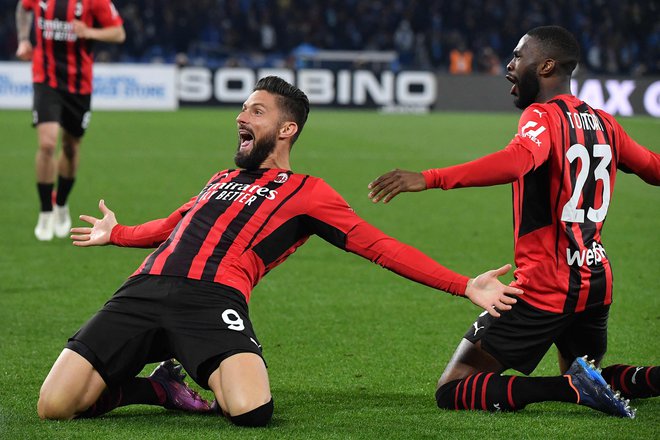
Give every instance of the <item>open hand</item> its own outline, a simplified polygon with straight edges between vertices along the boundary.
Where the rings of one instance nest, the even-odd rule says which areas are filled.
[[[99,200],[99,208],[103,216],[101,219],[86,215],[80,215],[80,219],[91,224],[93,227],[77,227],[71,229],[71,238],[75,246],[85,247],[92,246],[101,246],[109,244],[111,232],[114,226],[118,224],[113,211],[106,207],[104,200]]]
[[[508,264],[495,270],[491,270],[484,273],[469,281],[465,294],[474,304],[486,310],[490,314],[495,317],[500,317],[499,311],[503,311],[510,310],[517,301],[517,299],[509,295],[519,295],[523,294],[523,290],[503,284],[499,281],[497,277],[504,275],[511,269],[512,265]]]
[[[368,195],[375,204],[381,200],[385,203],[387,203],[398,194],[402,192],[416,192],[426,190],[426,181],[421,173],[396,169],[378,177],[367,186],[371,190]]]

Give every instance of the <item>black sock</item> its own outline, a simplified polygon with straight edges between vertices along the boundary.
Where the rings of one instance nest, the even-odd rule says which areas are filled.
[[[63,206],[66,204],[67,200],[72,188],[76,178],[66,178],[60,175],[59,174],[58,178],[56,198],[56,204],[59,206]]]
[[[602,369],[602,376],[613,389],[619,391],[627,399],[637,398],[654,397],[660,395],[660,367],[655,366],[649,367],[639,367],[627,365],[616,364]]]
[[[165,394],[160,385],[146,378],[134,378],[117,387],[108,388],[91,407],[75,417],[77,418],[90,418],[102,415],[118,407],[134,404],[163,405],[165,398]]]
[[[445,384],[436,391],[436,398],[439,408],[459,410],[514,411],[524,408],[527,404],[536,402],[549,401],[577,402],[577,394],[566,376],[546,377],[535,377],[503,376],[492,373],[479,373],[460,380],[456,380]]]
[[[40,201],[41,205],[41,211],[44,212],[53,211],[52,196],[54,185],[53,183],[37,183],[37,187]]]

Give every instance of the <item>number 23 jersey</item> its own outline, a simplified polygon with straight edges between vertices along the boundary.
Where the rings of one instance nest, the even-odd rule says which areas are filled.
[[[657,156],[631,139],[610,114],[594,109],[574,96],[561,95],[544,104],[533,104],[526,109],[521,116],[515,142],[531,152],[534,164],[532,170],[513,182],[513,196],[516,284],[526,291],[525,300],[538,308],[559,313],[581,311],[591,306],[610,304],[612,299],[612,271],[606,250],[601,241],[601,233],[612,198],[617,169],[634,172],[650,183],[657,184],[660,179]]]

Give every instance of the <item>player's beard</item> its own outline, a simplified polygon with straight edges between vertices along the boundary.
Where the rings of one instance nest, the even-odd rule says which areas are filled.
[[[520,109],[524,109],[535,102],[540,90],[540,83],[538,78],[536,75],[536,65],[530,65],[527,70],[524,71],[519,80],[517,85],[518,95],[514,100],[514,105]]]
[[[266,135],[263,139],[259,139],[254,138],[252,147],[249,152],[245,153],[240,150],[241,141],[239,138],[237,152],[234,158],[235,164],[240,168],[248,170],[255,170],[260,168],[265,160],[275,149],[277,138],[277,130],[275,130],[270,135]]]

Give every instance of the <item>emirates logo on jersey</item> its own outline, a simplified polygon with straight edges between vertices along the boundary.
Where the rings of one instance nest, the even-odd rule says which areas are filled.
[[[279,183],[280,184],[285,183],[288,179],[288,174],[284,172],[280,173],[279,173],[274,180],[275,183]]]

